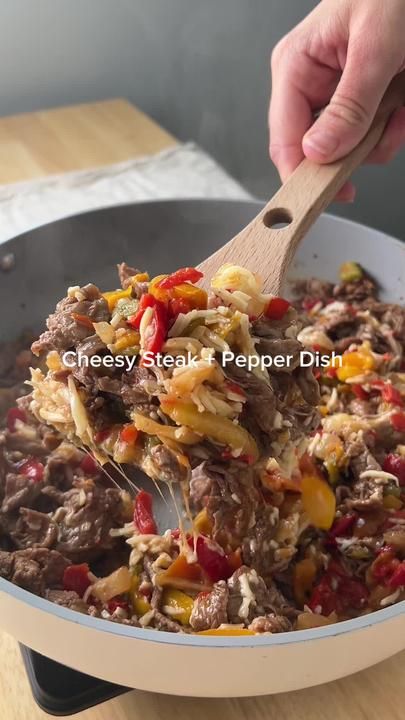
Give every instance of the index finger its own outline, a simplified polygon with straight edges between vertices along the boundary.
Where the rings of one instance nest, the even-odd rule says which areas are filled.
[[[285,63],[281,62],[272,68],[272,88],[269,112],[269,127],[270,141],[269,148],[270,156],[277,168],[283,182],[290,175],[304,157],[302,146],[302,138],[312,123],[312,111],[309,101],[298,87],[294,85],[293,73],[290,69],[288,59]]]

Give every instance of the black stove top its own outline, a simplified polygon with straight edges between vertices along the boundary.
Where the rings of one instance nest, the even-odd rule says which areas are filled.
[[[71,715],[89,708],[113,698],[128,691],[128,688],[103,681],[73,670],[47,658],[21,645],[20,648],[31,687],[34,699],[41,709],[54,716],[60,716]]]

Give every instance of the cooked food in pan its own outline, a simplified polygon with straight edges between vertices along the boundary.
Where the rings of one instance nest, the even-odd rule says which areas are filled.
[[[70,288],[47,321],[47,329],[34,344],[30,386],[16,389],[30,360],[26,350],[13,349],[19,359],[10,382],[10,348],[3,348],[0,402],[9,408],[0,438],[1,526],[0,576],[61,605],[116,622],[176,632],[240,635],[306,629],[354,617],[405,599],[405,374],[404,369],[405,309],[379,301],[373,280],[355,263],[344,264],[338,285],[315,280],[297,283],[295,305],[264,293],[257,278],[246,269],[225,265],[212,280],[209,294],[198,286],[201,275],[194,267],[152,278],[122,263],[119,267],[121,289],[103,293],[93,285]],[[142,488],[133,468],[141,468],[178,509],[177,527],[160,527],[154,514],[152,496]]]

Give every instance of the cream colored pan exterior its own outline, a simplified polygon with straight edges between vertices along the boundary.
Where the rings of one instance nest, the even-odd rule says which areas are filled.
[[[15,587],[6,587],[9,583],[0,580],[0,626],[28,646],[49,657],[88,674],[126,686],[163,693],[207,697],[249,696],[289,691],[330,681],[363,669],[405,648],[405,602],[365,617],[321,629],[254,638],[213,638],[189,635],[180,636],[164,632],[131,628],[85,616],[57,606]]]

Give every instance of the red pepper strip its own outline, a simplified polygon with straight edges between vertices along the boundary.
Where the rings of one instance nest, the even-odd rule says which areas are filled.
[[[103,442],[110,436],[111,432],[111,428],[105,428],[95,433],[94,438],[96,444],[100,444]]]
[[[168,327],[168,320],[166,306],[161,302],[156,300],[151,321],[145,332],[145,340],[144,351],[155,355],[161,351],[166,338]],[[139,365],[143,365],[142,357]]]
[[[351,387],[352,391],[357,398],[362,401],[366,401],[369,399],[369,395],[360,384],[352,384]]]
[[[379,552],[371,566],[371,574],[374,579],[379,582],[383,582],[392,575],[399,562],[396,558],[396,549],[389,545],[385,545]]]
[[[381,380],[376,380],[371,383],[372,388],[379,390],[381,392],[381,396],[384,401],[391,404],[397,405],[401,407],[404,405],[404,400],[401,395],[397,388],[394,387],[391,383],[385,382]]]
[[[157,527],[153,517],[152,504],[152,495],[142,489],[137,495],[135,499],[134,516],[134,523],[141,534],[157,534]]]
[[[246,394],[240,385],[231,381],[228,380],[225,382],[225,386],[229,391],[241,396],[241,397],[246,398]]]
[[[392,426],[396,431],[401,432],[405,432],[405,413],[399,412],[398,413],[394,413],[390,418],[390,422]]]
[[[74,591],[82,598],[87,589],[92,583],[88,575],[90,570],[87,562],[82,564],[70,565],[65,569],[63,577],[63,586],[65,590]]]
[[[386,457],[383,464],[383,470],[392,474],[396,476],[399,482],[399,486],[405,486],[405,457],[394,453],[389,453]]]
[[[283,298],[279,297],[275,297],[271,299],[264,312],[265,316],[270,319],[277,320],[282,319],[290,307],[291,303]]]
[[[27,421],[27,417],[25,412],[21,409],[17,407],[13,407],[8,410],[7,415],[7,426],[9,431],[13,433],[17,431],[16,422],[19,421],[26,423]]]
[[[71,316],[75,321],[76,322],[87,327],[92,330],[94,329],[93,322],[88,316],[73,312],[72,311]]]
[[[27,477],[31,480],[35,482],[39,482],[43,479],[44,471],[44,465],[40,462],[33,458],[28,458],[17,465],[18,470],[19,474],[23,475]]]
[[[109,614],[113,614],[118,608],[121,608],[128,612],[129,612],[129,603],[123,600],[113,599],[108,602],[107,606]]]
[[[82,469],[84,473],[91,475],[98,474],[99,469],[96,461],[91,454],[87,454],[83,459],[80,464],[80,468]]]
[[[252,455],[248,454],[242,454],[237,457],[235,457],[230,449],[226,449],[221,452],[221,458],[225,460],[232,459],[236,461],[244,462],[245,463],[249,465],[253,464],[254,462],[254,458]]]
[[[187,268],[182,268],[171,274],[167,277],[161,280],[157,285],[158,288],[167,290],[186,282],[195,283],[203,277],[203,273],[195,268],[189,267],[185,267]]]
[[[404,402],[402,396],[398,389],[391,384],[387,383],[382,390],[382,398],[385,402],[399,406],[403,408]]]
[[[302,301],[302,309],[308,312],[314,308],[318,303],[319,299],[315,298],[307,297]]]
[[[402,561],[396,568],[391,576],[388,581],[388,585],[393,588],[396,589],[400,587],[405,587],[405,561]]]
[[[186,299],[182,298],[172,298],[169,302],[168,310],[169,312],[169,319],[172,324],[179,314],[186,314],[193,309],[191,304]]]
[[[233,571],[227,558],[222,549],[218,544],[202,535],[199,535],[196,542],[196,551],[198,562],[211,581],[216,582],[220,580],[226,580],[231,576]]]
[[[319,612],[323,615],[327,616],[334,612],[342,612],[342,604],[340,599],[336,592],[332,589],[331,582],[331,577],[327,574],[325,574],[314,589],[308,602],[308,607],[315,612]]]
[[[328,570],[314,589],[308,605],[313,610],[320,608],[321,614],[328,615],[334,611],[340,614],[344,613],[347,609],[360,609],[365,605],[369,592],[366,586],[361,582],[352,578],[335,562],[331,562]]]
[[[127,322],[131,327],[135,329],[139,329],[142,318],[145,311],[148,307],[154,307],[156,303],[156,299],[151,293],[145,293],[141,296],[137,312],[133,315],[127,318]]]
[[[334,523],[328,534],[330,538],[343,537],[348,534],[355,522],[358,515],[354,514],[348,514],[337,520],[336,519]]]
[[[136,441],[139,433],[133,424],[128,424],[121,429],[120,434],[120,440],[128,444],[134,444]]]

